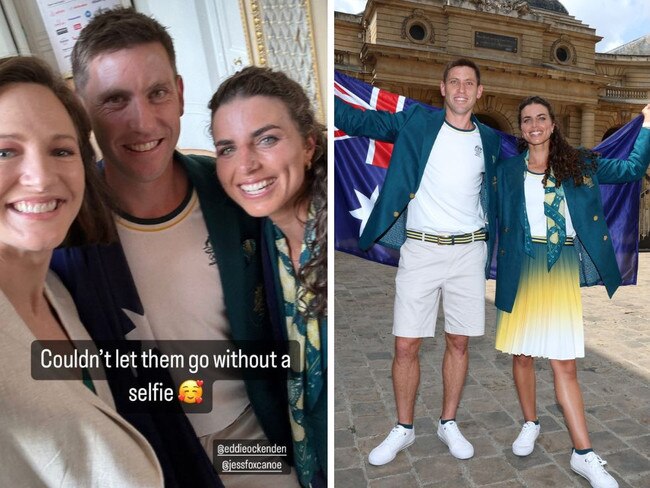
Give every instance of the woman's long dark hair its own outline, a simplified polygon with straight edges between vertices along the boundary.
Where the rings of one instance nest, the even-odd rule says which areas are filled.
[[[278,99],[284,104],[305,141],[310,135],[315,141],[315,151],[305,175],[305,184],[302,191],[295,201],[297,209],[306,202],[311,203],[315,210],[315,239],[310,244],[311,259],[298,271],[298,279],[314,297],[306,313],[307,316],[321,318],[327,315],[327,143],[325,133],[325,127],[316,120],[311,104],[303,88],[284,73],[261,67],[250,66],[233,75],[221,84],[209,103],[212,119],[219,107],[238,97],[247,98],[255,96],[263,96]]]
[[[550,145],[548,165],[542,182],[545,186],[552,169],[558,187],[565,180],[572,179],[575,186],[582,185],[584,175],[592,174],[596,171],[598,154],[585,148],[574,148],[567,142],[562,133],[551,104],[543,98],[538,96],[530,96],[521,102],[518,109],[518,120],[520,129],[522,123],[521,112],[527,106],[533,104],[539,104],[547,108],[552,122],[556,125],[550,137]],[[528,147],[527,142],[522,138],[518,138],[518,148],[521,152]]]

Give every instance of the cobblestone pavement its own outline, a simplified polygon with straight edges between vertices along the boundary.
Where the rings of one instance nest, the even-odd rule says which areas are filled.
[[[510,446],[519,431],[522,419],[512,379],[510,356],[494,350],[495,324],[494,281],[487,283],[486,332],[485,337],[470,339],[470,369],[457,419],[462,431],[475,446],[475,457],[466,461],[455,460],[436,436],[436,425],[441,406],[442,322],[437,325],[438,338],[425,340],[421,352],[421,381],[415,409],[416,442],[385,466],[378,467],[367,464],[367,455],[393,427],[396,418],[390,371],[394,339],[391,335],[395,268],[377,264],[342,253],[336,253],[335,332],[335,484],[336,488],[433,487],[458,488],[487,486],[495,488],[588,487],[588,483],[569,469],[571,443],[554,395],[551,371],[547,360],[537,360],[538,408],[542,431],[533,454],[524,458],[513,456]],[[586,357],[577,362],[593,447],[608,463],[609,470],[622,487],[650,487],[650,253],[641,253],[638,286],[621,287],[610,301],[603,286],[583,290],[585,317]]]

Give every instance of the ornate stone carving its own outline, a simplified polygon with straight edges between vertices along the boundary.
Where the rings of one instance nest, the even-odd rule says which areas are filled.
[[[509,14],[512,12],[516,12],[520,18],[530,13],[530,8],[527,2],[522,0],[470,0],[475,5],[477,10],[482,11]]]

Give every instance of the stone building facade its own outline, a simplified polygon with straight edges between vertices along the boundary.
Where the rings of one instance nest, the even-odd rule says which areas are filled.
[[[506,133],[517,134],[517,106],[524,97],[535,94],[545,97],[553,103],[564,133],[572,144],[593,147],[609,134],[637,116],[650,98],[650,42],[636,41],[606,54],[595,53],[596,43],[601,39],[593,28],[572,16],[560,2],[556,0],[369,0],[363,13],[354,15],[335,12],[335,69],[382,88],[437,106],[442,106],[439,84],[445,64],[450,60],[461,56],[473,59],[481,68],[484,93],[474,110],[480,120]],[[650,196],[643,195],[640,232],[646,236],[650,230]],[[643,193],[650,187],[646,181]]]

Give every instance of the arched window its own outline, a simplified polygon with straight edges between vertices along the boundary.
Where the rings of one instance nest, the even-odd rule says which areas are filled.
[[[476,116],[480,122],[494,129],[510,134],[512,134],[512,131],[510,125],[504,117],[498,114],[492,113],[490,114],[476,114]]]

